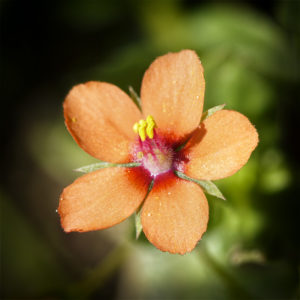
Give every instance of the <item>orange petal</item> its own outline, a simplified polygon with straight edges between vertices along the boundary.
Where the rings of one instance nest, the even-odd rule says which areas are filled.
[[[206,180],[215,180],[230,176],[239,170],[248,160],[252,152],[256,147],[258,143],[258,135],[256,129],[244,115],[234,111],[224,110],[215,113],[204,121],[194,134],[184,150],[190,160],[187,165],[184,173],[191,177]]]
[[[69,131],[80,147],[93,156],[101,160],[112,162],[129,162],[129,148],[130,141],[134,139],[135,135],[132,129],[133,124],[141,118],[141,114],[127,94],[114,85],[102,82],[87,82],[87,83],[74,86],[67,96],[64,105],[64,113],[66,125]]]
[[[155,245],[158,249],[172,253],[184,254],[193,250],[197,243],[201,238],[207,227],[209,211],[207,200],[201,188],[194,183],[180,179],[176,177],[172,177],[171,179],[154,186],[147,199],[143,207],[142,214],[142,220],[143,230],[149,241]]]
[[[72,184],[65,188],[61,196],[58,211],[60,215],[62,226],[66,232],[75,231],[86,231],[102,229],[109,227],[121,222],[132,214],[136,210],[143,200],[148,188],[148,182],[139,176],[133,169],[121,168],[106,168],[85,175],[79,178]]]
[[[172,53],[159,57],[154,61],[146,72],[143,79],[141,91],[142,106],[144,116],[152,115],[156,121],[157,127],[167,134],[174,135],[179,139],[191,133],[199,124],[202,112],[205,84],[203,73],[203,68],[197,55],[194,51],[188,50],[184,50],[178,53]]]

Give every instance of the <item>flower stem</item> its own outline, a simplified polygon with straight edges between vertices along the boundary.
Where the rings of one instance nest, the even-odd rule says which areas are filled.
[[[103,259],[93,270],[89,272],[86,276],[81,282],[77,282],[69,287],[67,297],[70,299],[88,299],[91,295],[102,287],[106,282],[117,270],[119,266],[123,263],[126,258],[128,254],[128,246],[123,244],[118,246]]]
[[[198,251],[199,255],[204,262],[220,277],[228,288],[229,292],[231,295],[232,299],[255,299],[255,298],[249,291],[245,289],[237,279],[219,263],[215,260],[211,254],[207,251],[206,247],[202,245],[200,249],[202,250]]]

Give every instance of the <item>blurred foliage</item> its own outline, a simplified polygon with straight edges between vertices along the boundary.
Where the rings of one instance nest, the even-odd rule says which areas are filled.
[[[170,299],[294,299],[300,296],[299,273],[299,168],[299,149],[294,143],[299,134],[297,130],[299,103],[300,6],[298,1],[277,1],[263,5],[249,1],[231,2],[167,0],[162,1],[132,0],[95,1],[66,0],[62,1],[1,1],[3,89],[4,102],[2,113],[4,147],[1,195],[1,297],[6,299],[17,298],[41,298]],[[205,109],[225,103],[227,108],[243,112],[255,124],[260,135],[260,144],[246,166],[232,177],[216,182],[227,202],[208,196],[210,207],[210,220],[207,232],[192,253],[184,256],[172,255],[158,251],[142,236],[136,242],[133,217],[114,228],[98,232],[64,234],[55,211],[62,188],[79,176],[71,170],[96,161],[78,147],[64,127],[61,104],[66,93],[74,84],[90,80],[113,82],[127,92],[130,85],[138,92],[144,71],[158,55],[186,48],[195,49],[204,65],[206,82]]]

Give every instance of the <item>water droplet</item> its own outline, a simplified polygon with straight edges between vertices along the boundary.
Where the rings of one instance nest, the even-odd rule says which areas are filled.
[[[168,192],[168,195],[171,195],[171,192]]]
[[[146,215],[150,217],[151,215],[151,213],[149,213]]]

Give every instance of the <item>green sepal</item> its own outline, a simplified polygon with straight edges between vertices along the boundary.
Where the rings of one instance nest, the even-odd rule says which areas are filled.
[[[141,112],[141,100],[137,93],[136,92],[131,85],[130,87],[129,85],[129,90],[130,96]]]
[[[142,206],[144,202],[147,198],[149,194],[152,189],[154,184],[154,180],[152,180],[149,186],[145,197],[142,202],[142,203],[135,213],[135,221],[136,235],[136,239],[138,239],[142,231],[141,215]]]
[[[74,171],[78,172],[87,173],[95,171],[99,169],[101,169],[111,167],[126,167],[130,168],[133,167],[137,167],[141,165],[141,163],[134,162],[122,164],[105,162],[101,162],[97,163],[81,167],[74,170]]]
[[[198,180],[190,177],[181,172],[177,171],[174,171],[175,174],[180,178],[197,183],[199,185],[203,188],[205,192],[211,195],[221,199],[226,200],[222,193],[214,183],[208,180],[204,181],[202,180]]]
[[[220,104],[222,105],[215,106],[209,109],[203,113],[201,119],[200,123],[202,122],[207,118],[216,112],[222,110],[225,106],[227,104]]]
[[[143,228],[142,229],[141,218],[141,210],[140,210],[136,212],[135,215],[135,223],[136,235],[136,239],[138,239],[141,233]]]
[[[174,151],[177,152],[181,150],[185,147],[188,142],[190,138],[188,138],[184,143],[180,145],[176,148],[175,149]]]

